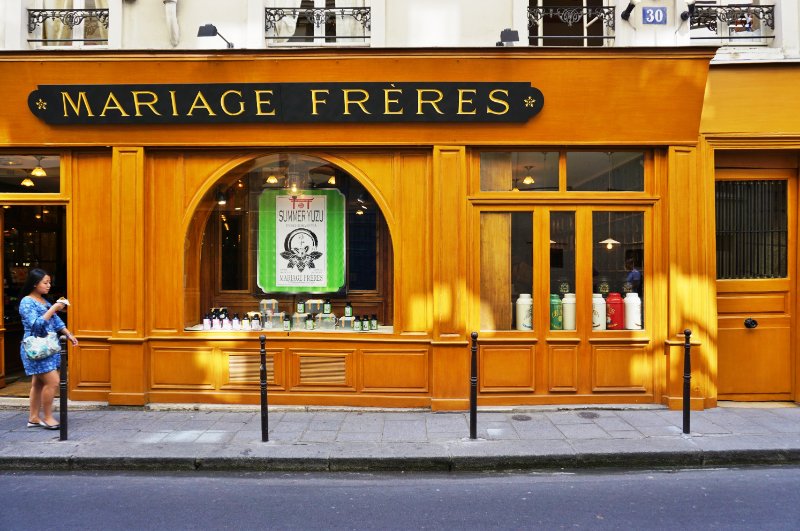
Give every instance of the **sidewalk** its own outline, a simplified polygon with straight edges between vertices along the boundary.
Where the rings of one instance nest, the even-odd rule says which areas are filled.
[[[269,442],[261,442],[260,412],[257,407],[198,406],[194,408],[152,405],[145,408],[115,408],[77,404],[69,410],[69,440],[59,441],[59,432],[27,427],[27,400],[6,398],[0,404],[0,470],[60,470],[115,469],[336,471],[341,470],[426,470],[576,469],[591,467],[646,468],[800,463],[800,406],[774,404],[767,407],[722,407],[691,413],[691,435],[682,434],[682,412],[650,406],[578,407],[567,409],[554,407],[478,410],[478,440],[469,440],[469,413],[435,413],[425,410],[391,410],[304,408],[276,408],[269,411]]]

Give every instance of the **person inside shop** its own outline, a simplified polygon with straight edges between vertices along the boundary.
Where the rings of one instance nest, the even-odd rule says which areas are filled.
[[[52,304],[45,298],[51,288],[51,277],[44,269],[34,268],[29,271],[20,294],[19,312],[24,330],[23,339],[33,335],[40,337],[46,336],[48,332],[54,332],[60,335],[65,335],[73,345],[78,346],[78,340],[67,328],[57,312],[65,310],[69,303],[64,297]],[[61,359],[60,352],[41,359],[33,360],[26,355],[24,348],[21,344],[20,352],[26,375],[32,376],[30,395],[30,409],[27,427],[40,427],[52,430],[59,429],[59,423],[53,416],[53,401],[59,382],[58,371]]]
[[[638,294],[641,299],[642,295],[642,275],[640,270],[636,266],[633,257],[628,257],[625,261],[626,278],[625,281],[626,286],[629,286],[630,292]]]

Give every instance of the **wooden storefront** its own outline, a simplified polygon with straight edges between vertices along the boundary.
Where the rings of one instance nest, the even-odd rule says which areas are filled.
[[[716,324],[713,179],[707,179],[697,137],[712,49],[507,50],[311,50],[293,52],[147,53],[7,53],[0,56],[1,77],[16,81],[0,85],[0,157],[18,154],[59,156],[61,185],[57,193],[0,193],[1,204],[65,206],[69,326],[81,341],[70,358],[71,398],[130,405],[158,402],[258,403],[258,335],[267,335],[271,403],[467,409],[469,386],[469,333],[480,333],[480,405],[660,403],[681,406],[683,329],[693,329],[693,408],[715,406]],[[209,306],[227,306],[239,312],[257,310],[261,298],[253,280],[254,246],[241,244],[239,271],[227,285],[222,272],[234,266],[222,249],[223,227],[245,205],[240,236],[258,238],[248,213],[256,185],[287,160],[311,161],[351,187],[352,199],[366,198],[375,217],[368,251],[371,284],[363,288],[351,274],[347,290],[330,297],[337,316],[349,300],[360,314],[377,314],[382,326],[371,332],[301,330],[253,332],[196,330]],[[149,85],[257,84],[278,83],[418,84],[457,83],[466,90],[477,83],[527,83],[542,92],[545,106],[527,121],[358,121],[283,123],[177,123],[137,124],[135,113],[153,108],[101,109],[132,120],[109,124],[88,123],[49,125],[28,109],[28,96],[40,86]],[[592,294],[598,290],[621,291],[630,261],[638,269],[643,317],[640,329],[592,330]],[[551,324],[550,293],[575,293],[575,329]],[[532,293],[532,331],[516,330],[514,302],[521,289]],[[418,105],[404,112],[440,114],[434,105]],[[63,103],[65,115],[82,108],[81,99]],[[274,296],[288,312],[296,296]],[[230,201],[224,212],[213,198],[222,191]]]
[[[800,384],[797,325],[798,305],[797,289],[798,173],[800,166],[800,110],[796,102],[797,88],[800,84],[800,69],[793,63],[766,64],[714,65],[710,72],[701,126],[705,179],[715,181],[717,192],[717,227],[716,252],[719,257],[717,288],[718,322],[718,357],[716,366],[709,369],[719,399],[750,401],[798,401]]]

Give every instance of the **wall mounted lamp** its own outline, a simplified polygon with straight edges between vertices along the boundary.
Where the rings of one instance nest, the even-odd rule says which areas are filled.
[[[681,13],[680,17],[682,21],[686,21],[692,16],[694,15],[695,7],[695,0],[687,0],[686,5],[687,9]]]
[[[507,28],[501,31],[500,40],[496,44],[496,46],[513,46],[515,42],[519,42],[519,32],[508,28]]]
[[[219,33],[215,25],[211,24],[206,24],[199,27],[197,35],[199,37],[209,37],[218,36],[223,39],[226,43],[228,48],[234,48],[234,44],[226,39]]]
[[[627,7],[622,11],[620,16],[623,20],[628,21],[634,8],[639,4],[641,0],[630,0]]]

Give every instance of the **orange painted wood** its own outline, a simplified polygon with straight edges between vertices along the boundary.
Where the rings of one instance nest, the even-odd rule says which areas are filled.
[[[531,347],[519,346],[482,346],[479,351],[479,392],[484,393],[515,392],[535,392],[535,349]]]

